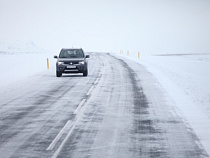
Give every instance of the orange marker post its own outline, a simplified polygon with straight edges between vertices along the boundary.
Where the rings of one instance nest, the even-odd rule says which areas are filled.
[[[49,71],[49,59],[47,57],[47,68]]]

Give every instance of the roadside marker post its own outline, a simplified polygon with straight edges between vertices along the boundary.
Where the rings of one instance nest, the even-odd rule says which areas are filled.
[[[129,51],[127,51],[127,55],[129,56]]]
[[[49,59],[47,57],[47,68],[49,71]]]
[[[138,58],[140,58],[140,52],[138,52]]]

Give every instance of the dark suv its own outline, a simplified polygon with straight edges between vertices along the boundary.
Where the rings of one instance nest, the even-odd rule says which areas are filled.
[[[54,56],[54,58],[57,58],[56,67],[56,75],[57,77],[61,77],[62,75],[62,73],[83,73],[83,76],[87,76],[88,74],[88,64],[86,58],[89,58],[89,55],[85,55],[84,51],[81,49],[63,49],[60,51],[59,58],[58,56]]]

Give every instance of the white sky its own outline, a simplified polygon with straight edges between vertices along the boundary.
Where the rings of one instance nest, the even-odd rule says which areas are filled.
[[[210,53],[210,0],[0,0],[0,41],[32,41],[42,48],[54,51],[58,51],[63,47],[81,47],[86,51],[101,51],[120,52],[120,50],[133,52],[152,53]]]

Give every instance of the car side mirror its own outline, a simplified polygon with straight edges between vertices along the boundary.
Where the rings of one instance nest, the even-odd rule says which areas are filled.
[[[85,58],[90,58],[90,56],[88,55],[86,55]]]
[[[58,58],[55,54],[54,58]]]

